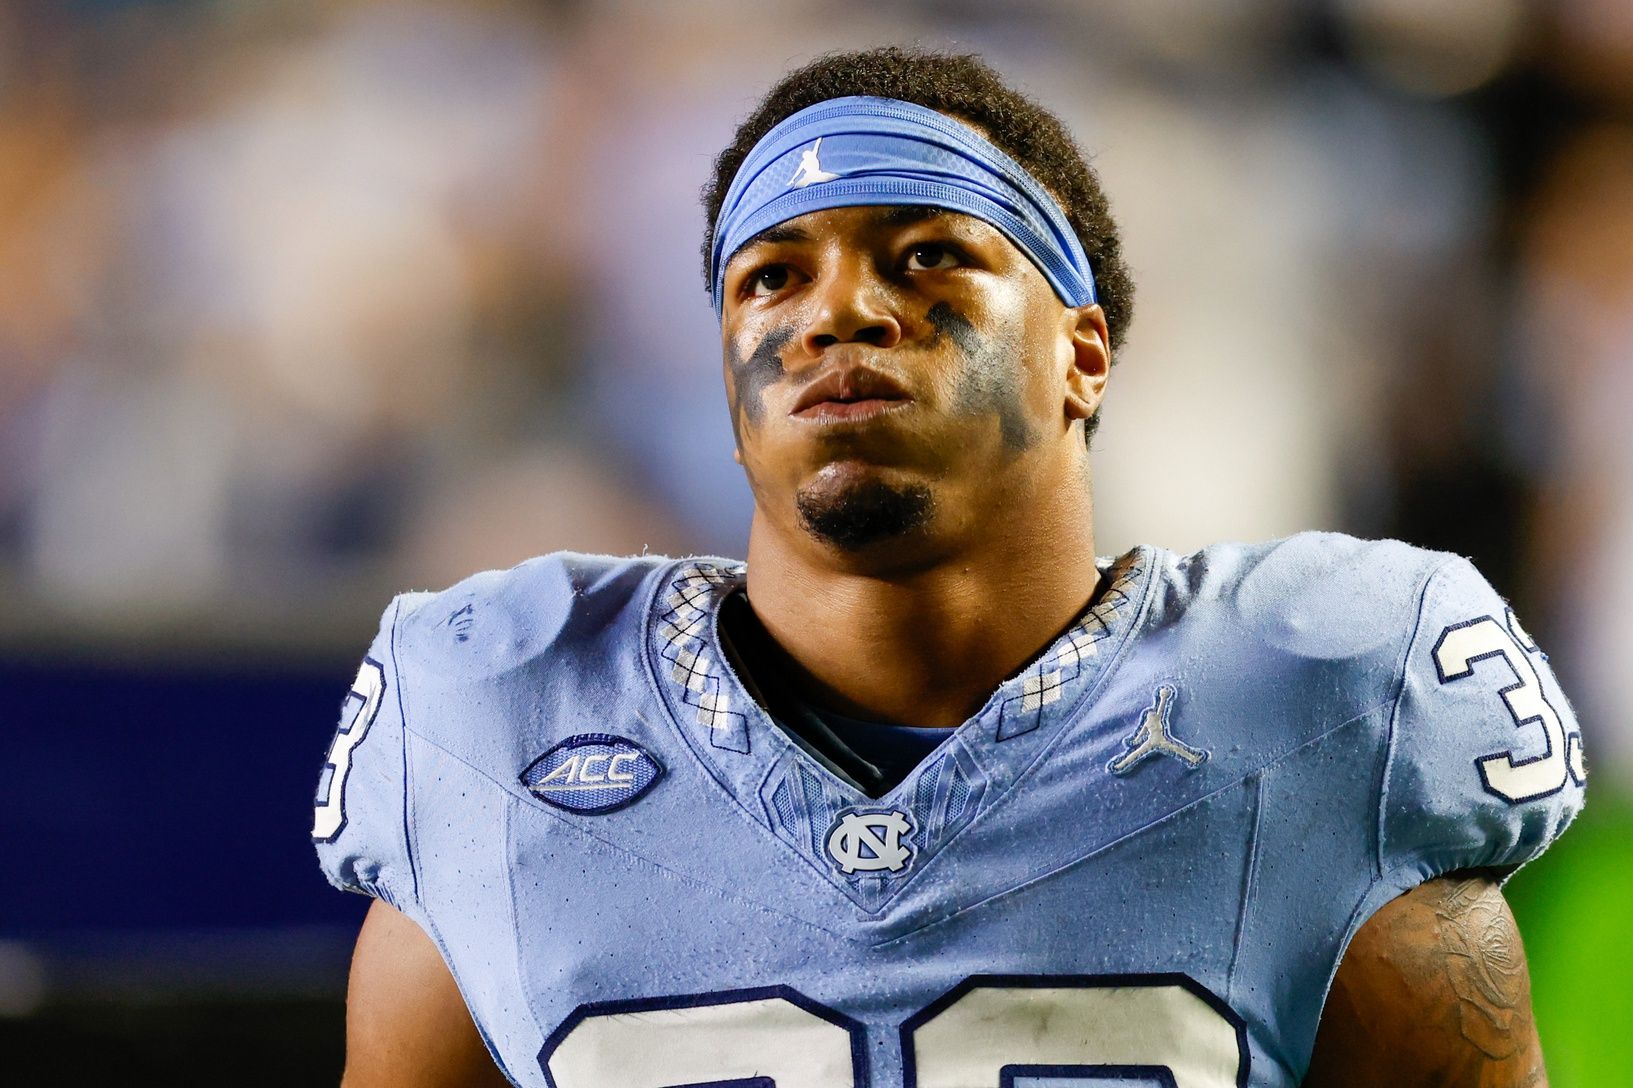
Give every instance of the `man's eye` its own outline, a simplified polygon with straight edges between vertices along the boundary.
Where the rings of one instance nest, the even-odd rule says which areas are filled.
[[[751,275],[749,286],[750,294],[756,296],[768,295],[778,292],[788,285],[791,273],[786,265],[771,265],[758,270]]]
[[[936,270],[956,267],[961,263],[953,250],[947,246],[939,244],[924,244],[913,247],[909,253],[907,265],[910,270]]]

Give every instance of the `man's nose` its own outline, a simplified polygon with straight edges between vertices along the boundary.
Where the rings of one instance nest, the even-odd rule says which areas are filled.
[[[808,355],[817,356],[823,349],[842,343],[859,342],[878,347],[891,347],[901,339],[901,325],[890,308],[887,288],[864,255],[857,255],[835,263],[813,285],[813,309],[802,338],[802,345]]]

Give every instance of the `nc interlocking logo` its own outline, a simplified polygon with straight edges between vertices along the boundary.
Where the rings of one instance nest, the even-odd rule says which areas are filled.
[[[826,848],[843,873],[888,871],[900,872],[911,858],[911,849],[901,843],[901,839],[912,831],[912,827],[906,815],[899,811],[851,812],[841,818],[828,835]]]

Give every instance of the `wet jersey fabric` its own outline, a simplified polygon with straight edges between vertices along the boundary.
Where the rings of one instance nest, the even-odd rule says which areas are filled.
[[[496,1061],[516,1085],[593,1088],[725,1085],[773,1088],[1067,1088],[1137,1082],[1191,1088],[1295,1085],[1306,1069],[1325,992],[1350,937],[1374,910],[1406,888],[1458,868],[1512,869],[1543,851],[1581,806],[1584,781],[1580,733],[1540,649],[1466,560],[1396,544],[1310,533],[1267,545],[1219,545],[1186,557],[1143,546],[1102,568],[1108,584],[1092,608],[885,795],[871,799],[797,743],[752,700],[719,643],[718,608],[745,580],[734,561],[553,555],[393,602],[359,673],[321,777],[313,832],[322,866],[335,885],[381,898],[416,920],[439,946]]]

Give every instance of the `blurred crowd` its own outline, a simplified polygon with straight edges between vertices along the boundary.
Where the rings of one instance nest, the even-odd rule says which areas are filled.
[[[384,0],[0,0],[0,587],[0,650],[168,632],[194,641],[354,637],[389,595],[550,550],[742,553],[750,508],[721,395],[718,333],[697,266],[702,223],[696,195],[735,124],[776,76],[817,52],[897,40],[975,49],[1064,116],[1102,174],[1136,271],[1139,310],[1114,379],[1095,466],[1103,551],[1145,540],[1176,548],[1324,526],[1471,553],[1511,598],[1572,681],[1599,768],[1633,777],[1633,457],[1633,21],[1625,0],[1150,0],[1137,4],[567,2]]]

